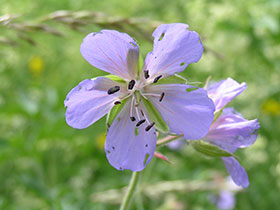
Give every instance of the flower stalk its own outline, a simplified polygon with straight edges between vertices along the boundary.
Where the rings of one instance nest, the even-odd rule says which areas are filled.
[[[157,145],[155,146],[159,147],[167,144],[173,141],[178,140],[184,136],[182,135],[173,135],[171,136],[167,136],[157,141]]]
[[[121,210],[125,210],[129,209],[129,207],[131,203],[134,193],[136,189],[136,187],[140,177],[140,172],[133,172],[132,174],[128,188],[124,198],[123,197],[122,203],[120,209]]]
[[[120,210],[125,210],[129,209],[129,207],[133,198],[133,196],[135,192],[138,181],[139,181],[140,175],[141,172],[133,172],[132,174],[128,188],[124,197],[121,204]],[[168,136],[164,138],[159,140],[157,144],[157,147],[162,146],[171,142],[172,141],[177,140],[183,136],[181,135],[177,136]]]

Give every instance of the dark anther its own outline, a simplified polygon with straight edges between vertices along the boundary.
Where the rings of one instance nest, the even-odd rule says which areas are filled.
[[[144,113],[142,109],[140,109],[140,111],[142,115],[143,117],[144,115]]]
[[[161,102],[163,100],[165,93],[163,92],[160,97],[159,102]]]
[[[114,104],[117,105],[121,104],[121,102],[119,101],[115,101]]]
[[[144,119],[142,120],[140,120],[136,125],[137,127],[144,123],[146,120]]]
[[[145,79],[148,79],[149,77],[149,71],[148,70],[144,70],[144,75]]]
[[[131,121],[135,121],[136,120],[135,117],[131,116],[133,117],[130,117]]]
[[[120,86],[115,86],[111,88],[106,92],[110,95],[111,94],[113,94],[119,91],[120,90]]]
[[[153,83],[157,83],[158,81],[162,76],[163,75],[161,75],[157,76],[154,80]]]
[[[148,147],[148,144],[146,144],[145,147]]]
[[[145,131],[149,131],[155,124],[155,122],[153,122],[145,128]]]
[[[112,146],[112,149],[115,150],[115,148],[116,147]]]
[[[131,80],[128,85],[128,89],[131,90],[132,90],[135,84],[135,80]]]

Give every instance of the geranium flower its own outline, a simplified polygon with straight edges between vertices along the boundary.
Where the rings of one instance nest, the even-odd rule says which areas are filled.
[[[216,204],[216,205],[219,210],[230,210],[235,208],[236,203],[236,199],[235,197],[238,192],[242,190],[242,188],[234,183],[230,177],[227,177],[221,184],[220,181],[221,181],[219,178],[219,183],[216,184],[223,186],[220,188],[218,194],[215,194],[211,193],[208,198],[211,203]]]
[[[81,45],[81,55],[93,66],[116,76],[120,79],[113,80],[108,77],[100,77],[83,81],[68,93],[65,101],[66,111],[66,122],[74,128],[81,129],[86,128],[108,113],[115,106],[123,106],[122,110],[117,115],[108,130],[105,145],[106,156],[111,165],[119,170],[128,169],[135,171],[141,171],[150,161],[154,154],[157,139],[155,131],[156,122],[151,120],[152,113],[147,111],[147,103],[155,107],[172,132],[179,135],[183,134],[186,139],[200,139],[206,135],[213,120],[214,105],[211,99],[209,99],[205,90],[184,84],[158,84],[158,81],[182,71],[190,64],[199,61],[203,52],[203,47],[198,34],[193,31],[189,31],[186,24],[177,23],[160,25],[153,33],[154,41],[153,51],[148,54],[144,62],[142,69],[138,69],[139,48],[136,42],[129,35],[113,30],[105,30],[87,35]]]
[[[224,108],[232,99],[241,93],[247,88],[246,83],[239,84],[239,83],[230,78],[228,78],[210,86],[207,90],[209,95],[215,103],[216,108],[216,112],[222,111],[221,116],[212,124],[208,133],[203,139],[211,143],[216,145],[225,150],[231,153],[235,152],[239,148],[243,148],[247,147],[251,145],[256,141],[257,137],[257,132],[260,127],[259,123],[257,119],[253,120],[248,120],[242,117],[242,115],[237,112],[232,108]],[[240,164],[234,157],[223,157],[222,159],[228,171],[236,185],[246,188],[249,184],[248,176],[244,168]]]

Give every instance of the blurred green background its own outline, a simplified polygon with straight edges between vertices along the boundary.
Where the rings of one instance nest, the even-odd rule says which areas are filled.
[[[99,31],[102,27],[87,22],[81,27],[81,31],[73,30],[68,26],[57,21],[48,21],[44,24],[51,26],[66,36],[60,37],[37,31],[23,32],[0,25],[0,187],[0,209],[18,209],[22,210],[37,209],[117,209],[120,201],[118,198],[111,202],[108,192],[103,195],[104,199],[109,199],[105,203],[97,200],[95,194],[112,189],[120,189],[128,184],[131,172],[127,171],[120,172],[111,167],[107,161],[103,149],[105,129],[105,119],[101,120],[84,130],[76,130],[65,124],[63,102],[67,93],[82,80],[104,74],[87,63],[80,54],[79,47],[86,34],[93,31]],[[237,193],[235,209],[279,209],[280,169],[280,84],[280,0],[274,0],[214,0],[210,1],[202,0],[189,1],[183,0],[166,1],[154,0],[107,0],[102,1],[96,0],[32,0],[1,0],[0,15],[9,14],[22,14],[14,21],[19,23],[30,22],[34,23],[42,21],[43,17],[58,10],[67,10],[76,11],[87,10],[106,13],[108,17],[143,18],[166,23],[181,22],[189,24],[191,29],[199,33],[207,49],[200,61],[189,66],[183,75],[193,82],[204,82],[210,74],[214,81],[231,77],[240,82],[246,82],[248,86],[247,90],[235,99],[231,104],[248,119],[258,118],[261,126],[257,142],[249,148],[236,152],[249,175],[250,187]],[[169,164],[155,157],[145,170],[140,184],[148,186],[161,182],[184,180],[188,182],[222,180],[228,176],[221,160],[208,158],[196,153],[189,146],[177,151],[173,151],[167,148],[161,148],[160,152],[168,156],[173,164]],[[209,197],[218,194],[217,190],[193,190],[189,192],[182,190],[151,196],[138,194],[131,209],[217,209]],[[152,49],[152,44],[141,33],[136,36],[143,56]],[[144,20],[139,25],[151,32],[152,22]],[[133,35],[133,30],[124,29],[130,24],[127,20],[122,30]],[[110,29],[110,24],[103,25]]]

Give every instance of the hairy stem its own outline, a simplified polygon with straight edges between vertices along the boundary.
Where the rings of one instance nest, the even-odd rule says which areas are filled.
[[[175,136],[168,136],[157,141],[157,145],[155,146],[159,147],[162,146],[171,142],[179,139],[182,138],[183,135],[177,135]]]
[[[137,184],[140,177],[140,172],[133,172],[133,174],[132,174],[128,188],[124,198],[123,197],[122,203],[120,209],[121,210],[125,210],[129,209],[129,206],[132,200]]]

